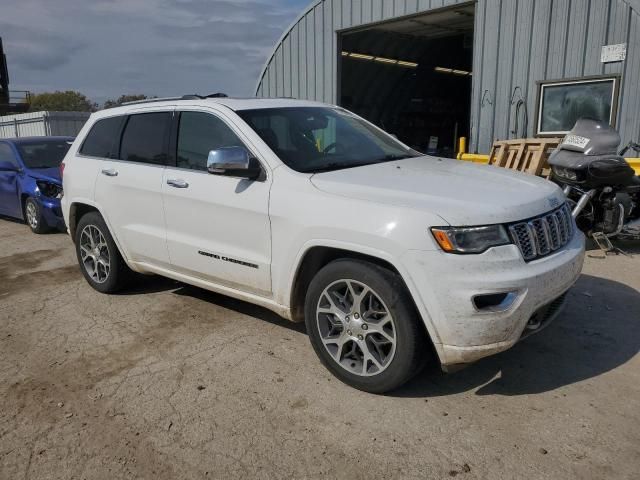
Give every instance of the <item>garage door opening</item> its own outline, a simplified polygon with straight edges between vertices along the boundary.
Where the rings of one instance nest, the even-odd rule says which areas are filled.
[[[469,5],[377,24],[369,28],[342,32],[340,39],[340,104],[366,118],[421,152],[451,157],[456,153],[458,137],[470,135],[470,115],[472,80],[472,50],[474,6]]]

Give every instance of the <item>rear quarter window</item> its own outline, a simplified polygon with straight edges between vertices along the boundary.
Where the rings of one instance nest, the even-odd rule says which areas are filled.
[[[80,154],[89,156],[105,158],[116,158],[118,153],[118,149],[120,133],[124,117],[120,116],[99,120],[94,124],[84,141],[80,150]]]

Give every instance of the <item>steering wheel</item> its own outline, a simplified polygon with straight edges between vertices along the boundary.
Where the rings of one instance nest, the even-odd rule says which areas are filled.
[[[337,142],[333,142],[325,148],[323,150],[323,154],[326,154],[333,149],[335,149],[337,146]]]

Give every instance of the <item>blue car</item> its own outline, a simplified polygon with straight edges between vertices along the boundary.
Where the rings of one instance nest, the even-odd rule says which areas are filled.
[[[0,215],[21,219],[25,221],[34,233],[44,233],[52,229],[64,230],[65,226],[60,206],[60,200],[62,196],[62,186],[60,165],[73,141],[73,137],[30,137],[32,138],[0,139]]]

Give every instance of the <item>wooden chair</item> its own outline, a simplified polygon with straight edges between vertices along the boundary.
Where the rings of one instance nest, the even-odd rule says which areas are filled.
[[[550,168],[547,162],[550,154],[561,142],[562,138],[530,138],[526,139],[518,139],[497,141],[493,144],[489,158],[489,164],[505,168],[512,169],[538,176],[548,177],[550,174]]]

